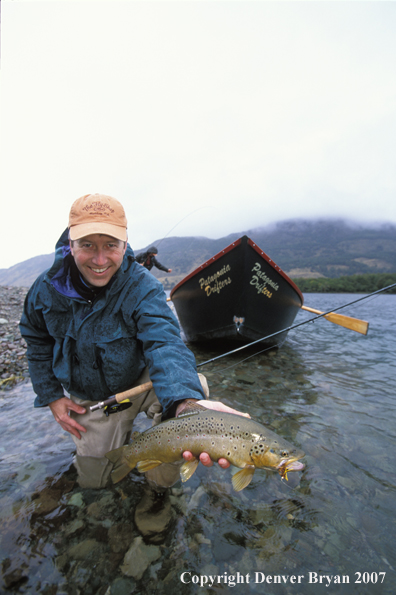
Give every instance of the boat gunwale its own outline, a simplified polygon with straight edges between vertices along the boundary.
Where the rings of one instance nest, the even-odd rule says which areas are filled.
[[[304,300],[303,295],[301,291],[298,287],[282,269],[252,240],[248,237],[248,243],[270,266],[286,280],[297,293],[299,296],[303,306]]]
[[[294,290],[295,290],[301,301],[302,306],[304,302],[304,298],[302,293],[298,287],[278,265],[252,240],[247,236],[245,235],[228,245],[228,246],[200,265],[175,285],[170,294],[170,299],[172,299],[173,294],[185,283],[204,269],[215,262],[220,258],[241,244],[243,239],[247,238],[247,244],[251,246],[270,266],[275,272],[279,273]]]
[[[237,246],[241,244],[243,238],[240,238],[234,242],[200,265],[180,281],[173,288],[170,293],[170,298],[172,298],[172,295],[178,288],[205,268],[232,250]]]

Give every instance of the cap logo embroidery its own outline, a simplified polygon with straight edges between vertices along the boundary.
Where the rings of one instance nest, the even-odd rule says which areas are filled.
[[[100,201],[95,201],[91,203],[84,206],[82,210],[85,211],[91,215],[96,215],[109,217],[114,212],[114,208],[113,210],[108,203],[104,203]]]

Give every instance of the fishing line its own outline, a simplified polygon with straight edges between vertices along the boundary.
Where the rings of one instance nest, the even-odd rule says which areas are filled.
[[[275,345],[271,345],[266,348],[247,357],[242,360],[238,361],[238,362],[227,367],[219,370],[216,369],[212,372],[221,373],[237,366],[245,362],[254,357],[274,348],[278,347],[279,343]]]
[[[337,311],[362,301],[377,295],[390,289],[396,287],[396,283],[395,283],[384,288],[378,290],[360,298],[354,300],[348,303],[318,315],[310,319],[288,327],[277,332],[249,343],[241,346],[231,351],[196,365],[199,367],[206,365],[224,357],[242,350],[246,348],[284,333],[288,332],[306,324],[313,322],[320,318]]]
[[[157,248],[162,242],[180,223],[193,214],[198,211],[207,208],[213,208],[207,205],[199,208],[189,213],[185,216],[169,230],[167,234],[157,243]]]

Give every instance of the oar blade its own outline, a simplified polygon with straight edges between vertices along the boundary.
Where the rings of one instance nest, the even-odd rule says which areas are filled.
[[[366,321],[349,317],[342,315],[337,314],[329,314],[323,317],[331,322],[354,331],[362,334],[367,336],[369,325],[370,324]]]
[[[335,313],[330,313],[326,314],[322,311],[304,306],[302,306],[302,309],[319,315],[324,315],[323,317],[327,319],[328,321],[343,327],[365,335],[367,335],[369,324],[367,321],[362,320],[358,319]]]

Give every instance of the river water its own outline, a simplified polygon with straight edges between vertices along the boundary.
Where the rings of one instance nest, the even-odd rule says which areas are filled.
[[[396,476],[394,463],[396,442],[395,358],[396,354],[396,296],[380,295],[342,311],[346,314],[370,321],[370,330],[366,337],[320,319],[290,332],[283,347],[256,354],[260,347],[246,349],[199,368],[208,378],[211,396],[245,412],[304,450],[305,471],[289,474],[289,482],[282,481],[278,474],[257,470],[251,484],[239,494],[231,490],[231,470],[200,467],[190,480],[169,490],[153,510],[154,538],[143,540],[137,528],[135,510],[141,510],[146,495],[144,479],[135,471],[114,487],[101,491],[78,488],[73,464],[73,444],[47,411],[32,409],[33,393],[29,381],[0,394],[2,429],[0,440],[0,548],[1,568],[0,593],[17,593],[126,595],[132,593],[168,594],[213,593],[258,593],[267,595],[334,594],[394,594],[396,590]],[[311,294],[306,296],[306,305],[327,311],[360,296]],[[193,347],[199,364],[219,354],[220,350]],[[300,311],[295,323],[310,319],[313,315]],[[146,420],[138,419],[138,428],[146,427]]]

